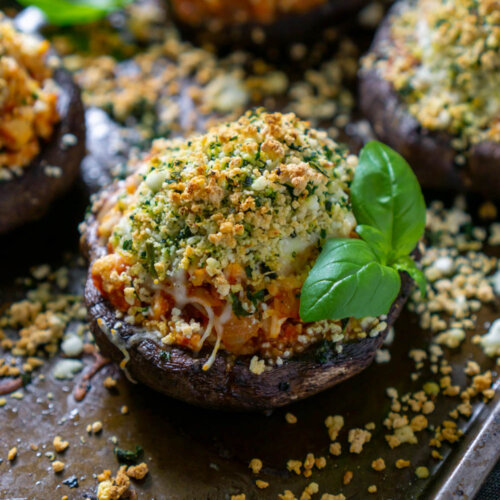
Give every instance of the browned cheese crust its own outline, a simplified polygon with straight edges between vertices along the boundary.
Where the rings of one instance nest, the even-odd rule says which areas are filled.
[[[341,353],[333,353],[324,357],[322,362],[318,361],[317,346],[313,346],[300,355],[284,361],[281,366],[275,366],[259,375],[252,373],[249,368],[251,356],[240,356],[234,361],[234,357],[222,350],[218,352],[214,363],[207,372],[202,369],[211,352],[210,348],[205,348],[197,355],[190,350],[175,346],[161,345],[150,338],[143,337],[136,342],[129,340],[139,332],[137,328],[123,321],[116,330],[114,342],[110,338],[110,330],[119,320],[112,305],[104,298],[94,285],[89,271],[85,291],[85,299],[91,328],[96,342],[104,355],[119,364],[125,356],[116,344],[126,346],[130,358],[125,366],[126,372],[134,379],[166,395],[200,406],[217,409],[246,411],[251,410],[266,410],[283,406],[318,393],[335,385],[355,375],[370,365],[383,342],[390,328],[399,315],[413,287],[413,282],[406,273],[402,273],[402,288],[388,315],[387,328],[375,336],[345,344]],[[92,262],[107,252],[100,243],[97,234],[98,221],[92,216],[87,220],[82,237],[82,250],[89,260],[91,270]],[[112,186],[100,199],[104,200],[113,190]],[[104,323],[108,327],[101,328],[100,324]]]
[[[456,153],[451,144],[453,136],[443,131],[432,131],[422,127],[416,119],[410,114],[391,83],[382,78],[375,68],[361,72],[360,81],[360,106],[363,113],[369,120],[377,137],[400,153],[412,167],[423,188],[465,192],[470,191],[496,198],[500,197],[500,144],[493,142],[482,142],[473,146],[466,154],[467,162],[465,166],[457,166],[454,160]],[[383,43],[390,43],[390,17],[397,15],[402,5],[401,1],[391,9],[379,28],[371,47],[370,51],[378,54]]]
[[[28,166],[23,169],[22,175],[14,177],[12,180],[0,181],[0,234],[6,232],[27,222],[35,220],[43,216],[53,201],[66,191],[73,183],[78,175],[80,163],[85,154],[85,125],[84,110],[80,97],[80,93],[70,74],[64,70],[59,69],[54,72],[54,80],[59,84],[58,111],[61,121],[56,125],[49,141],[43,144],[40,153]],[[55,167],[61,168],[61,176],[56,176],[47,175],[47,167]],[[77,140],[74,145],[65,144],[63,137],[67,134],[72,134]]]

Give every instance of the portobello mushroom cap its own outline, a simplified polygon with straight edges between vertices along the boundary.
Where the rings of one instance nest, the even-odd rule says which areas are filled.
[[[80,163],[85,154],[85,116],[79,90],[72,77],[68,72],[62,69],[57,69],[54,73],[53,78],[59,86],[57,109],[61,119],[55,126],[49,141],[41,143],[41,150],[31,163],[24,168],[21,175],[6,181],[0,181],[0,234],[31,221],[38,219],[44,215],[53,201],[69,189],[78,176]],[[58,166],[61,170],[61,176],[49,176],[46,172],[47,166]],[[67,134],[71,134],[77,138],[75,144],[70,144],[63,138]]]
[[[212,352],[210,347],[204,347],[199,354],[179,346],[169,346],[161,344],[143,330],[124,322],[117,316],[114,308],[95,286],[90,271],[95,260],[108,252],[100,242],[97,234],[98,220],[92,215],[85,221],[81,242],[82,250],[90,262],[84,296],[92,333],[103,355],[122,365],[128,377],[171,397],[199,406],[215,409],[241,411],[273,409],[306,398],[329,388],[355,375],[370,365],[391,327],[399,315],[413,288],[413,281],[406,272],[401,273],[402,282],[401,291],[394,302],[386,319],[387,327],[375,337],[369,337],[344,344],[342,352],[337,353],[334,346],[331,351],[321,343],[313,345],[304,352],[284,361],[281,366],[275,366],[259,375],[252,373],[249,368],[251,356],[238,356],[234,362],[234,356],[222,350],[218,352],[214,363],[206,372],[202,368]],[[100,196],[103,201],[113,194],[116,187],[112,186]]]
[[[375,68],[361,70],[359,89],[361,110],[370,122],[377,137],[400,153],[412,167],[422,187],[431,189],[448,190],[463,192],[471,191],[489,197],[496,198],[500,197],[500,177],[497,172],[500,167],[500,143],[485,141],[472,146],[465,154],[467,162],[463,167],[456,164],[455,159],[457,154],[452,145],[453,135],[445,131],[435,131],[424,128],[410,113],[391,83],[384,79]],[[401,1],[392,7],[378,29],[370,50],[378,56],[382,55],[382,46],[391,42],[391,17],[397,16],[406,3]]]
[[[239,23],[226,23],[204,18],[195,24],[188,21],[179,13],[175,0],[170,2],[170,8],[173,18],[185,37],[195,40],[198,44],[210,43],[220,47],[247,47],[280,48],[287,47],[292,43],[316,39],[321,31],[333,25],[341,23],[356,13],[369,3],[368,0],[329,0],[304,12],[282,14],[276,19],[268,23],[250,21]],[[264,34],[256,39],[255,33]]]

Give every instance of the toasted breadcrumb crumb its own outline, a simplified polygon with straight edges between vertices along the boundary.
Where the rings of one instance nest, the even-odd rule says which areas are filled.
[[[52,468],[55,474],[63,471],[65,467],[65,463],[61,461],[57,460],[57,461],[52,462]]]
[[[330,444],[329,450],[330,454],[334,455],[335,456],[340,456],[341,454],[341,444],[338,442],[334,442]]]
[[[129,466],[126,472],[127,476],[134,479],[138,480],[142,480],[147,475],[149,471],[148,467],[146,463],[143,462],[135,466]]]
[[[373,461],[372,462],[371,466],[374,470],[379,471],[381,471],[385,469],[387,467],[383,458],[379,458]]]
[[[298,475],[300,475],[301,474],[302,462],[298,460],[289,459],[287,463],[287,469],[294,472]]]
[[[91,424],[91,431],[93,434],[97,434],[101,432],[103,428],[103,425],[101,421],[97,421]]]
[[[429,471],[427,467],[423,466],[420,466],[416,468],[415,473],[418,478],[423,479],[429,477]]]
[[[105,471],[101,477],[107,477],[104,480],[99,482],[97,493],[98,500],[118,500],[122,498],[136,499],[137,495],[135,491],[131,489],[131,483],[129,478],[126,473],[127,466],[124,465],[119,468],[115,477],[113,478],[110,477],[109,471]]]
[[[356,428],[350,430],[348,436],[348,441],[351,445],[350,444],[349,452],[358,454],[362,452],[364,444],[370,441],[372,435],[369,431],[362,429]]]
[[[346,485],[350,484],[353,478],[353,472],[349,470],[347,471],[346,471],[343,477],[343,484]]]
[[[325,421],[325,426],[327,427],[329,436],[331,441],[335,441],[337,438],[340,431],[344,425],[344,418],[340,415],[336,415],[334,416],[328,416]]]
[[[111,478],[111,470],[107,469],[109,470],[105,470],[101,473],[97,475],[97,480],[100,482],[107,480]]]
[[[17,447],[12,447],[9,451],[7,457],[10,462],[14,461],[17,455],[18,449],[17,451]]]
[[[64,451],[68,448],[70,442],[62,440],[61,436],[56,436],[53,441],[53,445],[56,452],[60,453]]]
[[[109,376],[105,378],[105,379],[103,382],[104,387],[108,389],[111,389],[116,388],[117,384],[117,381],[113,378]]]
[[[254,474],[258,474],[261,470],[263,465],[261,460],[257,458],[253,458],[250,462],[249,464],[249,468],[251,469]]]
[[[319,492],[319,486],[316,482],[311,482],[310,484],[306,486],[302,493],[300,497],[300,500],[311,500],[311,499],[313,495]]]
[[[285,490],[284,492],[278,495],[278,499],[281,500],[297,500],[295,495],[289,490]]]
[[[402,459],[398,459],[395,464],[396,468],[401,469],[406,468],[410,466],[410,461],[408,460]]]

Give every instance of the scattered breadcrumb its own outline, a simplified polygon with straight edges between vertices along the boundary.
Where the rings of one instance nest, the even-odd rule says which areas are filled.
[[[56,452],[60,453],[64,451],[68,448],[70,442],[62,440],[61,436],[56,436],[53,441],[53,445]]]
[[[319,492],[319,486],[316,482],[311,482],[303,491],[300,497],[300,500],[311,500],[312,496],[317,493]]]
[[[14,447],[9,450],[7,457],[9,461],[14,461],[15,457],[16,458],[18,450],[17,451],[17,447]]]
[[[110,470],[105,470],[97,476],[99,482],[97,490],[97,496],[98,500],[118,500],[123,498],[132,499],[137,499],[137,494],[132,488],[130,478],[141,480],[148,474],[148,467],[144,462],[136,466],[132,466],[128,467],[124,465],[119,468],[115,477],[112,478]]]
[[[129,466],[126,472],[127,476],[134,479],[138,480],[142,480],[148,474],[149,470],[147,464],[143,462],[135,466]]]
[[[348,441],[351,445],[349,451],[352,453],[358,454],[362,452],[364,444],[370,441],[372,435],[369,431],[362,429],[355,428],[350,430],[348,436]]]
[[[261,470],[263,465],[261,460],[257,458],[253,458],[250,462],[249,464],[249,468],[251,469],[254,474],[258,474]]]
[[[97,434],[101,432],[103,428],[103,425],[101,421],[97,421],[91,424],[91,431],[93,434]]]
[[[416,468],[415,472],[417,477],[421,479],[424,479],[429,477],[429,471],[427,467],[423,466],[420,466]]]
[[[343,478],[343,484],[346,485],[350,484],[350,483],[352,480],[354,475],[352,471],[349,470],[345,472]]]
[[[300,475],[301,474],[302,462],[298,460],[289,459],[287,463],[287,469],[294,472],[298,475]]]
[[[103,382],[104,387],[108,388],[106,389],[111,389],[116,388],[117,384],[117,381],[113,378],[109,376],[105,378],[105,379]]]
[[[401,469],[405,468],[410,466],[410,461],[408,460],[402,459],[398,459],[395,464],[396,468]]]
[[[340,415],[336,415],[334,416],[328,416],[325,421],[325,426],[327,427],[329,436],[331,441],[335,441],[337,438],[340,431],[344,425],[344,418]]]
[[[330,454],[334,455],[335,456],[340,456],[341,454],[341,444],[338,442],[334,442],[330,444],[329,450]]]
[[[387,467],[383,458],[379,458],[373,461],[372,462],[371,466],[374,470],[379,471],[381,471],[385,469]]]
[[[63,471],[65,467],[65,463],[61,461],[57,460],[53,462],[52,463],[52,468],[55,473],[58,473]]]

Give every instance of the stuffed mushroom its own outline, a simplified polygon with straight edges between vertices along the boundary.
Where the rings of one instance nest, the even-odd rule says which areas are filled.
[[[188,34],[199,42],[207,42],[219,45],[248,45],[269,47],[286,46],[291,43],[302,41],[306,38],[317,38],[319,31],[341,21],[359,10],[368,3],[367,0],[354,0],[347,2],[340,0],[242,0],[233,1],[223,0],[214,1],[203,0],[170,0],[171,11],[178,23]]]
[[[405,272],[393,295],[388,315],[305,322],[299,314],[301,289],[324,244],[334,238],[357,238],[349,191],[357,161],[323,132],[311,128],[292,114],[269,113],[261,110],[246,113],[239,121],[216,126],[207,133],[184,140],[158,140],[135,174],[103,191],[94,202],[92,212],[83,225],[82,244],[90,264],[85,296],[94,337],[104,354],[119,362],[129,376],[173,397],[206,407],[230,409],[266,409],[281,406],[330,387],[368,367],[411,291],[412,281]]]
[[[57,60],[50,53],[50,47],[48,42],[17,31],[7,18],[0,16],[0,234],[42,216],[55,198],[62,194],[76,179],[80,163],[85,151],[84,113],[78,90],[70,75],[62,69],[53,69],[51,64]]]
[[[445,0],[404,0],[395,5],[379,29],[370,52],[364,59],[361,75],[360,94],[361,108],[370,121],[377,136],[408,159],[423,186],[440,189],[469,190],[497,198],[500,191],[498,169],[500,162],[500,7],[497,0],[467,1]]]

